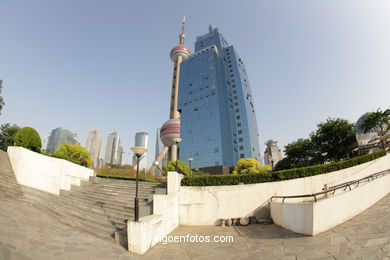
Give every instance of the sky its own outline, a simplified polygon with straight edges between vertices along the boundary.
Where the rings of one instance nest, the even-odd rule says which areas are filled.
[[[0,77],[3,81],[2,95],[6,103],[0,115],[0,124],[8,123],[35,128],[42,138],[54,128],[61,127],[77,133],[82,145],[86,142],[88,129],[103,129],[103,143],[100,156],[104,158],[106,137],[110,132],[117,131],[126,152],[123,163],[130,163],[130,147],[134,145],[135,132],[149,132],[149,144],[148,161],[153,161],[155,152],[156,131],[168,118],[173,65],[169,57],[170,49],[177,45],[182,16],[186,15],[186,45],[194,50],[195,37],[207,33],[209,24],[218,28],[229,44],[233,44],[246,66],[257,116],[260,148],[264,151],[264,142],[270,139],[277,140],[281,148],[299,138],[304,138],[328,118],[344,118],[354,123],[365,112],[388,108],[390,104],[390,1],[337,0],[315,1],[310,0],[278,1],[249,0],[241,1],[192,1],[66,0],[0,0]]]

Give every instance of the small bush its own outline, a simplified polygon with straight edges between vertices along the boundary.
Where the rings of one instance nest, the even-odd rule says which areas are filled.
[[[77,164],[90,168],[91,166],[91,158],[87,150],[79,145],[71,145],[67,143],[63,143],[54,153],[52,156],[56,158],[64,159]]]
[[[36,152],[40,152],[41,148],[41,139],[37,131],[34,129],[30,127],[23,127],[16,133],[15,138],[15,146],[21,146],[32,151]]]
[[[351,159],[329,164],[323,164],[314,166],[277,171],[258,174],[240,174],[218,175],[189,176],[183,178],[181,184],[184,186],[211,186],[234,185],[241,183],[247,184],[256,183],[261,183],[274,181],[287,180],[317,175],[347,168],[361,164],[378,158],[386,155],[386,151],[383,150],[378,152],[357,157]]]
[[[192,172],[187,163],[186,163],[182,161],[178,160],[178,168],[188,176],[192,175]],[[166,176],[167,171],[175,171],[176,169],[176,162],[169,161],[169,162],[162,167],[163,170],[165,174],[162,175]]]

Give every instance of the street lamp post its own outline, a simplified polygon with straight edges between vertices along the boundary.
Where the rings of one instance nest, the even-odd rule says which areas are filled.
[[[139,160],[142,155],[146,152],[148,151],[148,149],[144,147],[134,146],[136,147],[131,147],[131,149],[135,154],[137,158],[137,162],[136,181],[136,193],[134,203],[134,221],[139,221],[139,207],[138,190],[139,172]]]

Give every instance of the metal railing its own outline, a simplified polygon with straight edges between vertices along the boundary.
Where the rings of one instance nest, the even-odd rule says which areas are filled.
[[[337,190],[342,189],[346,192],[346,189],[352,190],[351,186],[356,185],[355,188],[358,187],[361,182],[366,181],[368,182],[377,178],[382,177],[389,173],[390,173],[390,169],[375,173],[368,176],[355,180],[332,186],[325,189],[325,188],[322,189],[323,191],[315,193],[302,195],[284,196],[273,196],[271,197],[271,201],[275,198],[283,198],[282,202],[283,204],[285,199],[294,198],[298,198],[313,197],[315,202],[317,202],[317,196],[331,193],[333,196],[336,191]]]

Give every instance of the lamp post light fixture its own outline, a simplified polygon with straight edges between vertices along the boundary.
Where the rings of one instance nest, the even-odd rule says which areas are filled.
[[[174,143],[175,142],[177,149],[178,151],[179,144],[182,140],[181,138],[177,137],[178,138],[173,138]],[[178,174],[178,168],[179,170],[178,165],[179,157],[179,153],[177,153],[176,161],[176,165],[175,169],[176,167],[176,171]]]
[[[137,158],[137,162],[136,181],[136,194],[134,202],[134,221],[139,221],[139,203],[138,194],[139,168],[139,160],[140,158],[144,153],[148,151],[148,149],[144,147],[136,146],[135,147],[131,147],[131,149],[135,154]]]
[[[193,158],[189,158],[187,159],[189,162],[189,166],[192,171],[191,164],[193,160]]]

